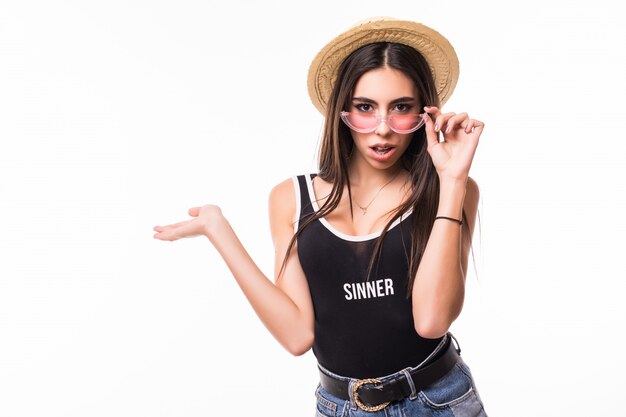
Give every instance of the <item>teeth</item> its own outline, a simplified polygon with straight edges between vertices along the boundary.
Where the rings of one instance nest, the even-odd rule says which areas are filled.
[[[390,146],[388,147],[381,147],[375,146],[371,148],[379,155],[384,155],[388,152],[394,148]]]

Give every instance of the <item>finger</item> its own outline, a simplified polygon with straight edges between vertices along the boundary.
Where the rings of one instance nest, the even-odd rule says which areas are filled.
[[[194,235],[194,225],[191,224],[191,221],[187,221],[186,224],[181,225],[177,227],[165,228],[158,233],[154,235],[154,238],[171,241],[177,240],[183,237]]]
[[[435,120],[441,113],[440,109],[438,107],[434,106],[425,106],[424,109],[425,113],[430,115],[433,120]]]
[[[193,207],[188,210],[188,214],[193,217],[197,217],[198,216],[200,211],[200,207]]]
[[[170,230],[163,227],[157,226],[153,229],[158,233],[153,234],[153,238],[161,240],[174,240],[170,238],[171,234]]]
[[[164,232],[158,232],[153,235],[153,238],[160,240],[167,241],[171,241],[175,239],[172,239],[168,238],[166,233]]]
[[[438,133],[434,129],[434,123],[430,116],[426,113],[421,115],[424,121],[424,128],[426,133],[427,145],[429,148],[439,143]]]
[[[184,221],[176,223],[163,226],[155,226],[152,230],[159,231],[174,228],[179,227],[185,224],[189,223],[190,220],[185,220],[187,221]]]
[[[162,231],[160,232],[155,234],[152,236],[156,239],[167,241],[173,241],[178,239],[173,232],[169,231]]]
[[[456,114],[452,112],[444,114],[440,114],[435,120],[435,131],[437,132],[441,131],[442,127],[446,126],[449,119],[455,115]]]
[[[424,106],[424,110],[428,113],[436,117],[439,113],[441,113],[440,109],[436,106]]]
[[[480,135],[481,134],[484,127],[484,123],[480,121],[473,119],[469,119],[467,124],[464,129],[465,133],[476,133]]]
[[[445,133],[450,133],[454,127],[464,127],[467,122],[469,118],[467,113],[458,113],[460,114],[456,114],[448,119],[446,123],[445,129]]]

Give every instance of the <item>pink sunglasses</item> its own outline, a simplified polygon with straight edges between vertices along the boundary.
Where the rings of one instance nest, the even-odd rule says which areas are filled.
[[[360,133],[372,133],[383,121],[386,122],[390,129],[397,133],[404,134],[414,132],[424,125],[424,121],[421,114],[394,114],[383,117],[377,114],[353,113],[342,111],[340,116],[344,123],[351,129]]]

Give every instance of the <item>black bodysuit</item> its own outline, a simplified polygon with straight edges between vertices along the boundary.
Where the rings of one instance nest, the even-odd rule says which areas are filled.
[[[297,241],[298,256],[309,285],[315,314],[315,335],[313,351],[320,365],[336,374],[360,379],[385,376],[411,366],[416,366],[432,352],[441,339],[424,339],[415,332],[412,311],[412,300],[406,297],[408,268],[407,256],[411,245],[410,226],[413,216],[409,211],[393,224],[384,239],[381,256],[369,279],[366,279],[370,258],[380,232],[364,236],[350,236],[337,231],[323,218],[310,223],[302,232]],[[319,209],[314,194],[311,175],[294,177],[297,202],[296,228],[300,227],[302,219]]]

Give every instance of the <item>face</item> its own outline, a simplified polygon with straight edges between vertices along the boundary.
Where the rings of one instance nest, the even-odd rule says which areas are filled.
[[[352,101],[347,111],[358,114],[377,114],[384,118],[394,115],[409,117],[403,115],[418,114],[420,109],[416,88],[412,80],[400,71],[387,67],[383,67],[369,71],[362,75],[356,84]],[[383,121],[371,133],[360,133],[351,129],[351,134],[354,141],[355,148],[352,155],[355,163],[366,163],[378,169],[387,169],[396,165],[409,145],[414,133],[397,133],[390,128],[387,122]]]

